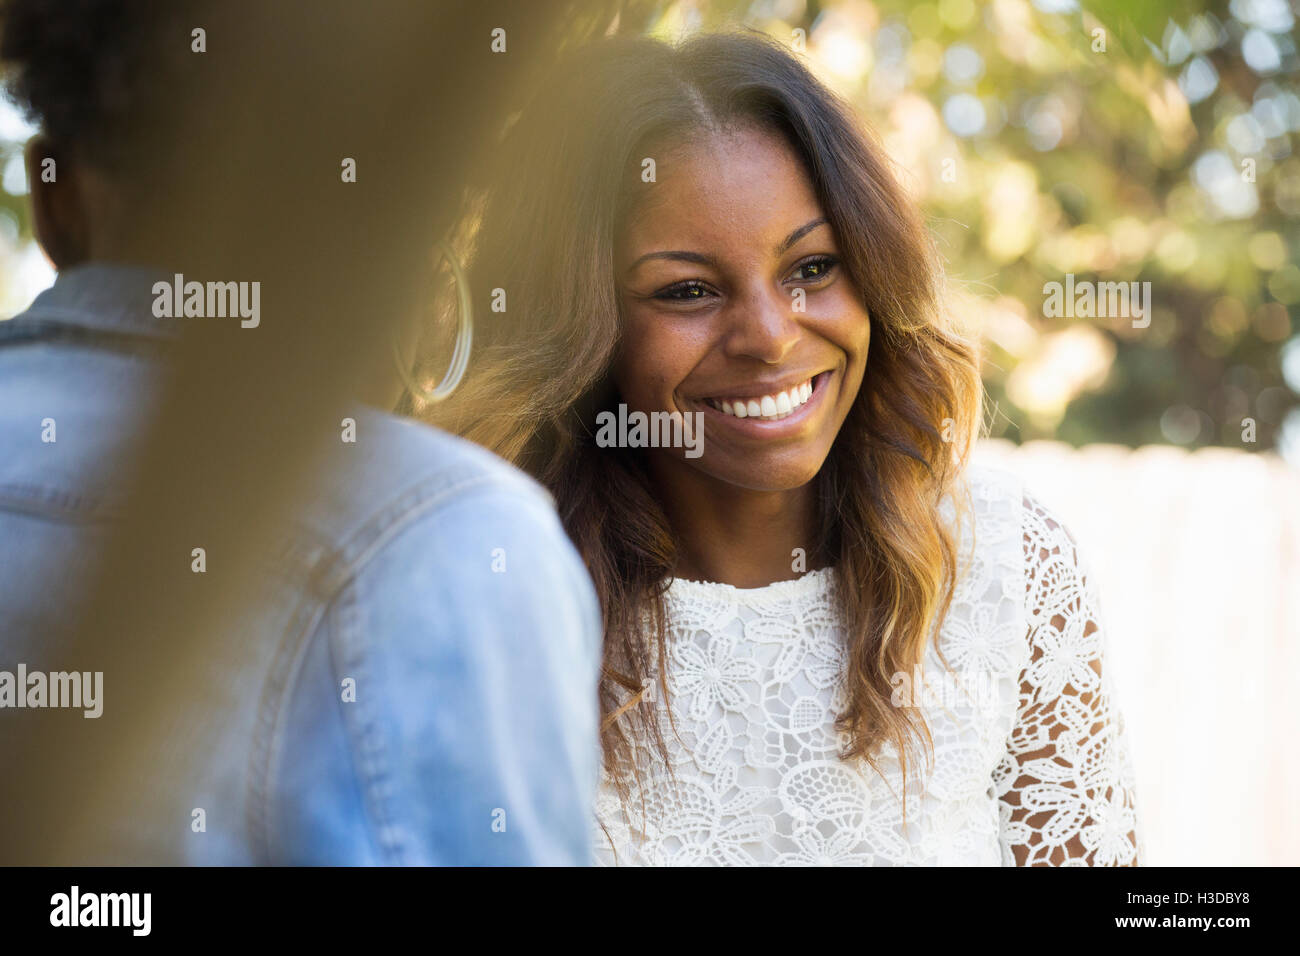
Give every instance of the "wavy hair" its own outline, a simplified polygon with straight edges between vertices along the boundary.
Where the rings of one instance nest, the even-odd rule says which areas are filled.
[[[907,780],[908,754],[933,753],[928,729],[918,712],[891,706],[894,680],[920,666],[934,625],[946,615],[955,585],[959,534],[943,518],[942,500],[956,485],[980,421],[981,390],[975,348],[942,321],[938,259],[919,213],[894,176],[883,152],[843,104],[785,49],[759,34],[707,34],[677,45],[628,36],[607,39],[574,52],[507,133],[459,241],[467,246],[478,316],[473,370],[451,402],[436,407],[436,422],[497,452],[537,478],[554,495],[565,527],[591,573],[604,615],[604,667],[599,694],[605,767],[626,797],[625,770],[639,777],[633,746],[646,733],[667,753],[646,689],[655,680],[666,698],[664,591],[676,564],[675,538],[639,451],[595,446],[595,415],[619,401],[609,375],[621,336],[612,250],[639,183],[640,159],[663,136],[684,139],[734,125],[755,124],[783,135],[807,172],[873,325],[863,384],[818,476],[820,561],[833,565],[847,642],[846,707],[835,719],[849,741],[842,758],[861,757],[878,771],[879,746],[892,740]],[[956,513],[968,514],[969,502],[962,496]]]

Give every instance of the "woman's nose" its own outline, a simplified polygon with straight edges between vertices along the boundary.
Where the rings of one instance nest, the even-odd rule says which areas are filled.
[[[782,289],[769,287],[752,289],[744,295],[734,299],[727,310],[726,351],[730,356],[754,358],[769,364],[777,364],[784,360],[799,339],[800,331],[794,299]]]

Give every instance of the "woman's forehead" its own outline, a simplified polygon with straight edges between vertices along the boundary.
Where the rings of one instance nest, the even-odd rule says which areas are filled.
[[[709,133],[663,151],[654,158],[654,181],[641,183],[620,237],[631,254],[634,247],[684,241],[771,244],[811,218],[824,215],[811,181],[798,155],[778,133],[751,127]]]

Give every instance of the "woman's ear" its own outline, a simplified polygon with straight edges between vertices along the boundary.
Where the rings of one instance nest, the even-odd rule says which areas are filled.
[[[68,157],[67,153],[43,135],[37,135],[28,142],[24,153],[30,188],[34,230],[38,242],[58,270],[84,263],[90,258],[89,221],[76,165]]]

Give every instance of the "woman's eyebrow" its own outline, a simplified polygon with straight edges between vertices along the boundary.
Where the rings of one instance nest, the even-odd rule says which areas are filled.
[[[686,262],[708,266],[716,268],[717,264],[713,257],[699,253],[679,250],[680,251],[659,251],[648,253],[640,257],[628,267],[627,271],[631,272],[644,262],[653,259],[660,259]]]
[[[819,217],[794,230],[777,248],[776,253],[779,256],[791,247],[802,238],[809,233],[820,226],[828,223],[825,217]]]
[[[717,268],[717,262],[713,257],[700,253],[684,250],[653,251],[641,256],[628,267],[627,272],[632,272],[645,261],[658,259],[687,262]],[[819,217],[797,228],[783,240],[776,250],[777,255],[782,254],[807,234],[822,225],[828,224],[824,217]]]

